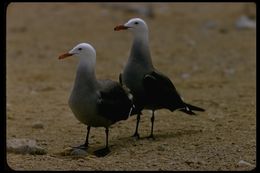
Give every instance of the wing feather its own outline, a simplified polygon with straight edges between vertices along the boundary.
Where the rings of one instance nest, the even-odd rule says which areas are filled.
[[[128,93],[121,87],[119,83],[112,81],[107,80],[104,80],[99,82],[104,84],[100,85],[104,87],[99,90],[98,96],[98,100],[97,104],[100,115],[114,122],[127,119],[132,106],[132,102],[128,97]]]
[[[173,110],[186,107],[185,106],[185,104],[181,98],[175,87],[169,78],[158,72],[154,71],[150,73],[145,75],[143,79],[143,83],[145,90],[147,98],[147,101],[151,104],[158,105],[162,107],[169,108],[167,109]]]

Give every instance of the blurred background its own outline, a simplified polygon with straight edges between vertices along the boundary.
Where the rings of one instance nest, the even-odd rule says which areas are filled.
[[[7,9],[6,38],[7,120],[7,141],[15,139],[27,139],[34,140],[44,150],[43,155],[20,154],[15,148],[17,144],[8,145],[7,162],[12,169],[47,170],[250,170],[255,167],[256,125],[256,9],[255,3],[10,3]],[[154,65],[160,71],[169,76],[184,99],[188,102],[205,108],[206,112],[193,118],[178,112],[170,112],[166,110],[159,110],[155,119],[155,141],[149,141],[145,139],[134,141],[130,137],[134,131],[135,125],[135,116],[125,121],[120,122],[112,127],[110,140],[112,154],[104,158],[95,158],[91,153],[84,157],[75,158],[64,154],[63,150],[70,146],[75,145],[84,141],[86,127],[78,122],[68,107],[67,102],[74,80],[78,59],[74,57],[61,61],[57,60],[59,55],[68,51],[78,43],[87,42],[93,45],[97,52],[96,74],[98,78],[118,80],[118,76],[127,60],[132,42],[132,35],[127,31],[115,32],[114,27],[119,24],[123,24],[135,16],[145,20],[149,28],[150,49]],[[100,147],[104,144],[104,133],[102,128],[92,129],[90,141],[91,148]],[[150,113],[145,111],[140,126],[141,136],[147,136],[150,130]]]

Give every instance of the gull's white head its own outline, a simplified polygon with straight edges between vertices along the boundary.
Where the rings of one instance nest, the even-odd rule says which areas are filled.
[[[122,25],[119,25],[114,28],[115,31],[125,30],[129,30],[133,32],[135,34],[144,33],[148,33],[148,27],[144,20],[143,20],[139,18],[133,18],[131,19],[126,23]]]
[[[95,58],[96,56],[96,52],[95,50],[90,44],[86,43],[80,43],[68,52],[59,56],[59,59],[63,59],[67,57],[75,55],[75,56],[80,57],[86,57],[86,58],[90,57]]]

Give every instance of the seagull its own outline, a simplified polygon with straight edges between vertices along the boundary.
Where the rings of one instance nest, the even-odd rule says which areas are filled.
[[[88,141],[91,126],[92,127],[104,127],[106,135],[106,147],[95,151],[94,154],[99,157],[102,157],[111,152],[108,146],[108,139],[109,127],[113,124],[121,120],[126,120],[132,112],[133,105],[132,100],[132,95],[123,87],[117,82],[109,80],[97,80],[95,73],[96,57],[96,51],[90,44],[86,43],[80,43],[68,52],[59,56],[59,59],[63,59],[74,55],[79,58],[79,63],[77,67],[75,82],[68,102],[69,106],[77,119],[83,124],[87,125],[87,132],[86,139],[84,144],[73,148],[87,150],[89,142]]]
[[[131,49],[129,58],[124,68],[122,73],[120,73],[119,78],[120,83],[128,87],[133,95],[134,99],[134,104],[138,112],[140,112],[144,109],[152,110],[151,125],[151,132],[148,138],[155,139],[153,134],[154,120],[154,112],[159,109],[165,108],[171,111],[178,110],[190,115],[195,115],[194,111],[205,111],[204,109],[184,102],[184,101],[169,78],[165,75],[154,68],[151,57],[149,47],[148,27],[145,21],[139,18],[133,18],[123,25],[119,25],[114,28],[115,31],[128,30],[132,33],[134,38]],[[138,113],[137,114],[137,120],[135,132],[133,136],[136,140],[140,138],[138,131],[138,127],[141,113]]]

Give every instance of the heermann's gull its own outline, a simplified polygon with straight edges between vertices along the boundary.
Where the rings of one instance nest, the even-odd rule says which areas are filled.
[[[74,55],[80,58],[78,65],[75,82],[69,100],[69,105],[76,118],[81,122],[87,125],[87,134],[85,143],[75,148],[86,149],[88,148],[88,141],[90,129],[92,127],[105,127],[106,137],[106,147],[102,149],[95,151],[95,155],[100,156],[104,156],[110,152],[108,145],[108,138],[109,126],[121,120],[126,120],[131,113],[132,107],[133,106],[131,98],[131,94],[125,89],[117,82],[109,80],[97,80],[95,75],[96,53],[94,48],[89,44],[85,43],[81,43],[68,52],[58,57],[62,59]]]
[[[149,137],[154,139],[153,133],[154,117],[154,112],[158,109],[165,108],[171,110],[169,111],[179,110],[188,114],[192,115],[196,114],[192,111],[204,111],[204,109],[185,103],[177,91],[175,87],[168,77],[156,70],[153,66],[148,43],[149,43],[148,36],[148,26],[142,19],[138,18],[133,18],[123,25],[119,25],[114,28],[115,31],[125,30],[129,30],[134,34],[134,39],[129,57],[127,63],[119,77],[121,82],[129,88],[134,97],[134,103],[137,110],[148,109],[152,110],[152,114],[151,121],[152,124],[151,129],[151,133]],[[138,139],[139,137],[138,131],[138,127],[140,119],[140,112],[137,116],[137,121],[136,128],[135,132],[133,136]]]

